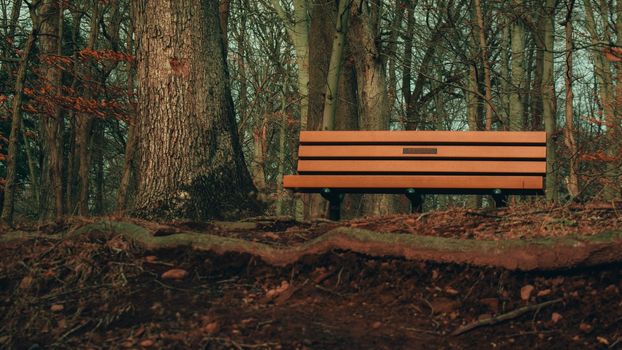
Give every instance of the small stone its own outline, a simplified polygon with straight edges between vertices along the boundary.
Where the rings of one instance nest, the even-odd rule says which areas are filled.
[[[177,268],[173,269],[171,269],[163,273],[161,276],[162,279],[180,280],[184,278],[188,275],[188,272],[185,270]]]
[[[528,285],[523,286],[520,291],[520,295],[522,300],[524,301],[528,301],[530,299],[531,295],[535,288],[533,285],[528,284]]]
[[[372,326],[373,329],[379,329],[382,325],[383,324],[379,321],[377,321],[373,323]]]
[[[554,323],[556,323],[560,321],[563,317],[562,315],[556,312],[553,312],[551,317],[551,321]]]
[[[59,312],[63,310],[64,310],[64,306],[60,304],[55,304],[51,306],[50,309],[53,312]]]

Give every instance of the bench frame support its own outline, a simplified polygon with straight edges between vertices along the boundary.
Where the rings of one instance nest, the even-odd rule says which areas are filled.
[[[411,213],[421,213],[423,208],[423,195],[415,190],[414,188],[408,188],[405,192],[406,197],[410,200],[411,207],[410,208]]]
[[[344,197],[344,193],[339,192],[328,188],[323,188],[320,192],[323,198],[329,201],[329,219],[335,221],[340,221],[340,209],[341,203]]]
[[[493,192],[492,197],[495,203],[495,208],[503,208],[507,207],[508,197],[508,195],[503,193],[504,192],[500,189],[494,189]]]

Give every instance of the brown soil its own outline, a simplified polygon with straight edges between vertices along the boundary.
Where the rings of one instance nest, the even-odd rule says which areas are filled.
[[[393,257],[373,257],[341,250],[306,256],[294,263],[283,267],[269,265],[249,254],[227,253],[223,255],[208,251],[194,251],[185,247],[149,250],[120,235],[94,232],[61,239],[42,236],[0,243],[0,348],[18,349],[53,348],[84,348],[327,349],[483,349],[490,348],[597,349],[618,348],[622,342],[622,264],[616,263],[581,269],[522,272],[503,269],[407,260]],[[591,235],[600,230],[621,228],[616,208],[602,206],[587,208],[541,209],[475,212],[458,209],[441,213],[350,221],[344,224],[391,232],[391,227],[418,227],[423,220],[429,220],[421,233],[432,235],[433,229],[455,238],[541,237],[544,218],[550,218],[549,234],[557,237],[569,232]],[[243,223],[227,223],[150,225],[155,236],[164,237],[183,231],[201,231],[288,246],[299,244],[341,225],[319,221],[298,224],[285,219],[257,218]],[[457,329],[476,320],[505,315],[526,306],[559,299],[557,303],[526,312],[522,316],[492,325],[479,327],[458,336],[450,335]],[[163,272],[181,268],[188,274],[179,280],[163,278]],[[480,230],[472,230],[468,224],[472,219],[479,223]],[[507,229],[512,221],[520,222],[514,231]],[[66,229],[66,224],[47,231]]]

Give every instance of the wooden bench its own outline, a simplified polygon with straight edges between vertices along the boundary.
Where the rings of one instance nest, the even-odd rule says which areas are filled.
[[[546,173],[546,132],[425,131],[301,131],[297,175],[284,176],[284,187],[306,193],[319,193],[329,201],[329,217],[333,220],[339,220],[341,202],[345,193],[403,193],[410,199],[412,212],[421,211],[423,194],[491,194],[498,208],[506,205],[508,194],[542,194],[544,189],[544,177]]]

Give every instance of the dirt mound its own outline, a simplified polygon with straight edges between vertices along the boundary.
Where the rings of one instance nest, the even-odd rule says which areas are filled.
[[[0,237],[0,348],[33,349],[38,347],[83,348],[325,349],[431,349],[532,348],[561,349],[577,348],[612,349],[622,345],[622,275],[619,208],[608,206],[554,208],[518,208],[502,211],[472,211],[460,209],[416,215],[361,219],[338,223],[321,220],[299,223],[287,218],[254,218],[239,222],[176,223],[124,222],[96,219],[86,222],[78,219],[33,230],[27,227]],[[489,261],[509,261],[520,258],[529,273],[487,266]],[[460,260],[469,264],[430,262],[443,256],[452,261]],[[572,267],[568,256],[590,268]],[[536,267],[547,266],[548,272]]]

